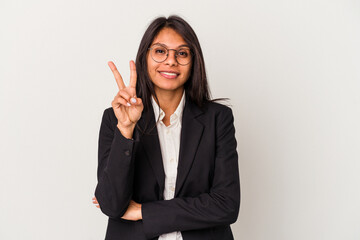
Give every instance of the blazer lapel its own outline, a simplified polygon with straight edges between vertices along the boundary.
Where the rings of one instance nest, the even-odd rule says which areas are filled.
[[[183,113],[181,133],[180,143],[179,158],[175,194],[176,198],[183,185],[194,160],[196,153],[203,131],[204,126],[195,118],[203,112],[193,103],[188,99],[186,99],[185,107]]]
[[[158,183],[160,187],[160,193],[159,199],[163,199],[164,184],[165,180],[165,175],[162,158],[161,151],[155,119],[154,113],[152,108],[147,111],[143,115],[139,122],[140,128],[141,126],[141,130],[146,132],[142,134],[141,141],[146,152],[148,159],[156,177]]]

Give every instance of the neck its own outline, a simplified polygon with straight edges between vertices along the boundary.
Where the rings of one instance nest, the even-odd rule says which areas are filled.
[[[159,102],[158,103],[160,107],[164,112],[165,116],[163,120],[166,124],[170,122],[170,116],[174,113],[178,106],[181,100],[183,94],[184,88],[180,88],[174,91],[163,91],[156,89],[155,88],[155,92]]]

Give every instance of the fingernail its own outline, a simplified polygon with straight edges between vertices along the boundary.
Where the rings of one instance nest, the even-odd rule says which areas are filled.
[[[130,103],[126,103],[128,104],[126,105],[130,107],[132,105]]]
[[[136,99],[135,98],[131,98],[130,100],[132,103],[136,103]]]

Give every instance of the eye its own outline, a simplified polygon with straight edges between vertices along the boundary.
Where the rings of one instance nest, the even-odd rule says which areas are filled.
[[[180,49],[178,52],[178,56],[182,58],[188,58],[186,57],[190,56],[190,51],[187,49]]]
[[[155,47],[153,50],[155,54],[159,55],[163,55],[166,54],[167,51],[166,50],[164,47]]]

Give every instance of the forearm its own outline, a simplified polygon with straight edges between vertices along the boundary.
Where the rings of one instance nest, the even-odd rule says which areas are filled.
[[[132,195],[134,172],[134,165],[132,157],[134,148],[134,141],[126,138],[122,136],[119,130],[115,129],[113,138],[110,149],[102,152],[102,148],[106,148],[102,144],[100,138],[99,149],[99,157],[104,163],[100,166],[99,164],[98,175],[98,183],[95,191],[95,195],[103,212],[110,217],[115,218],[121,217],[125,212],[131,199]]]
[[[208,228],[216,226],[233,224],[236,220],[238,215],[240,202],[240,194],[238,190],[230,196],[216,192],[203,194],[194,198],[175,198],[171,200],[159,201],[142,204],[142,214],[144,230],[148,237],[154,237],[167,232],[192,230],[197,229]]]

